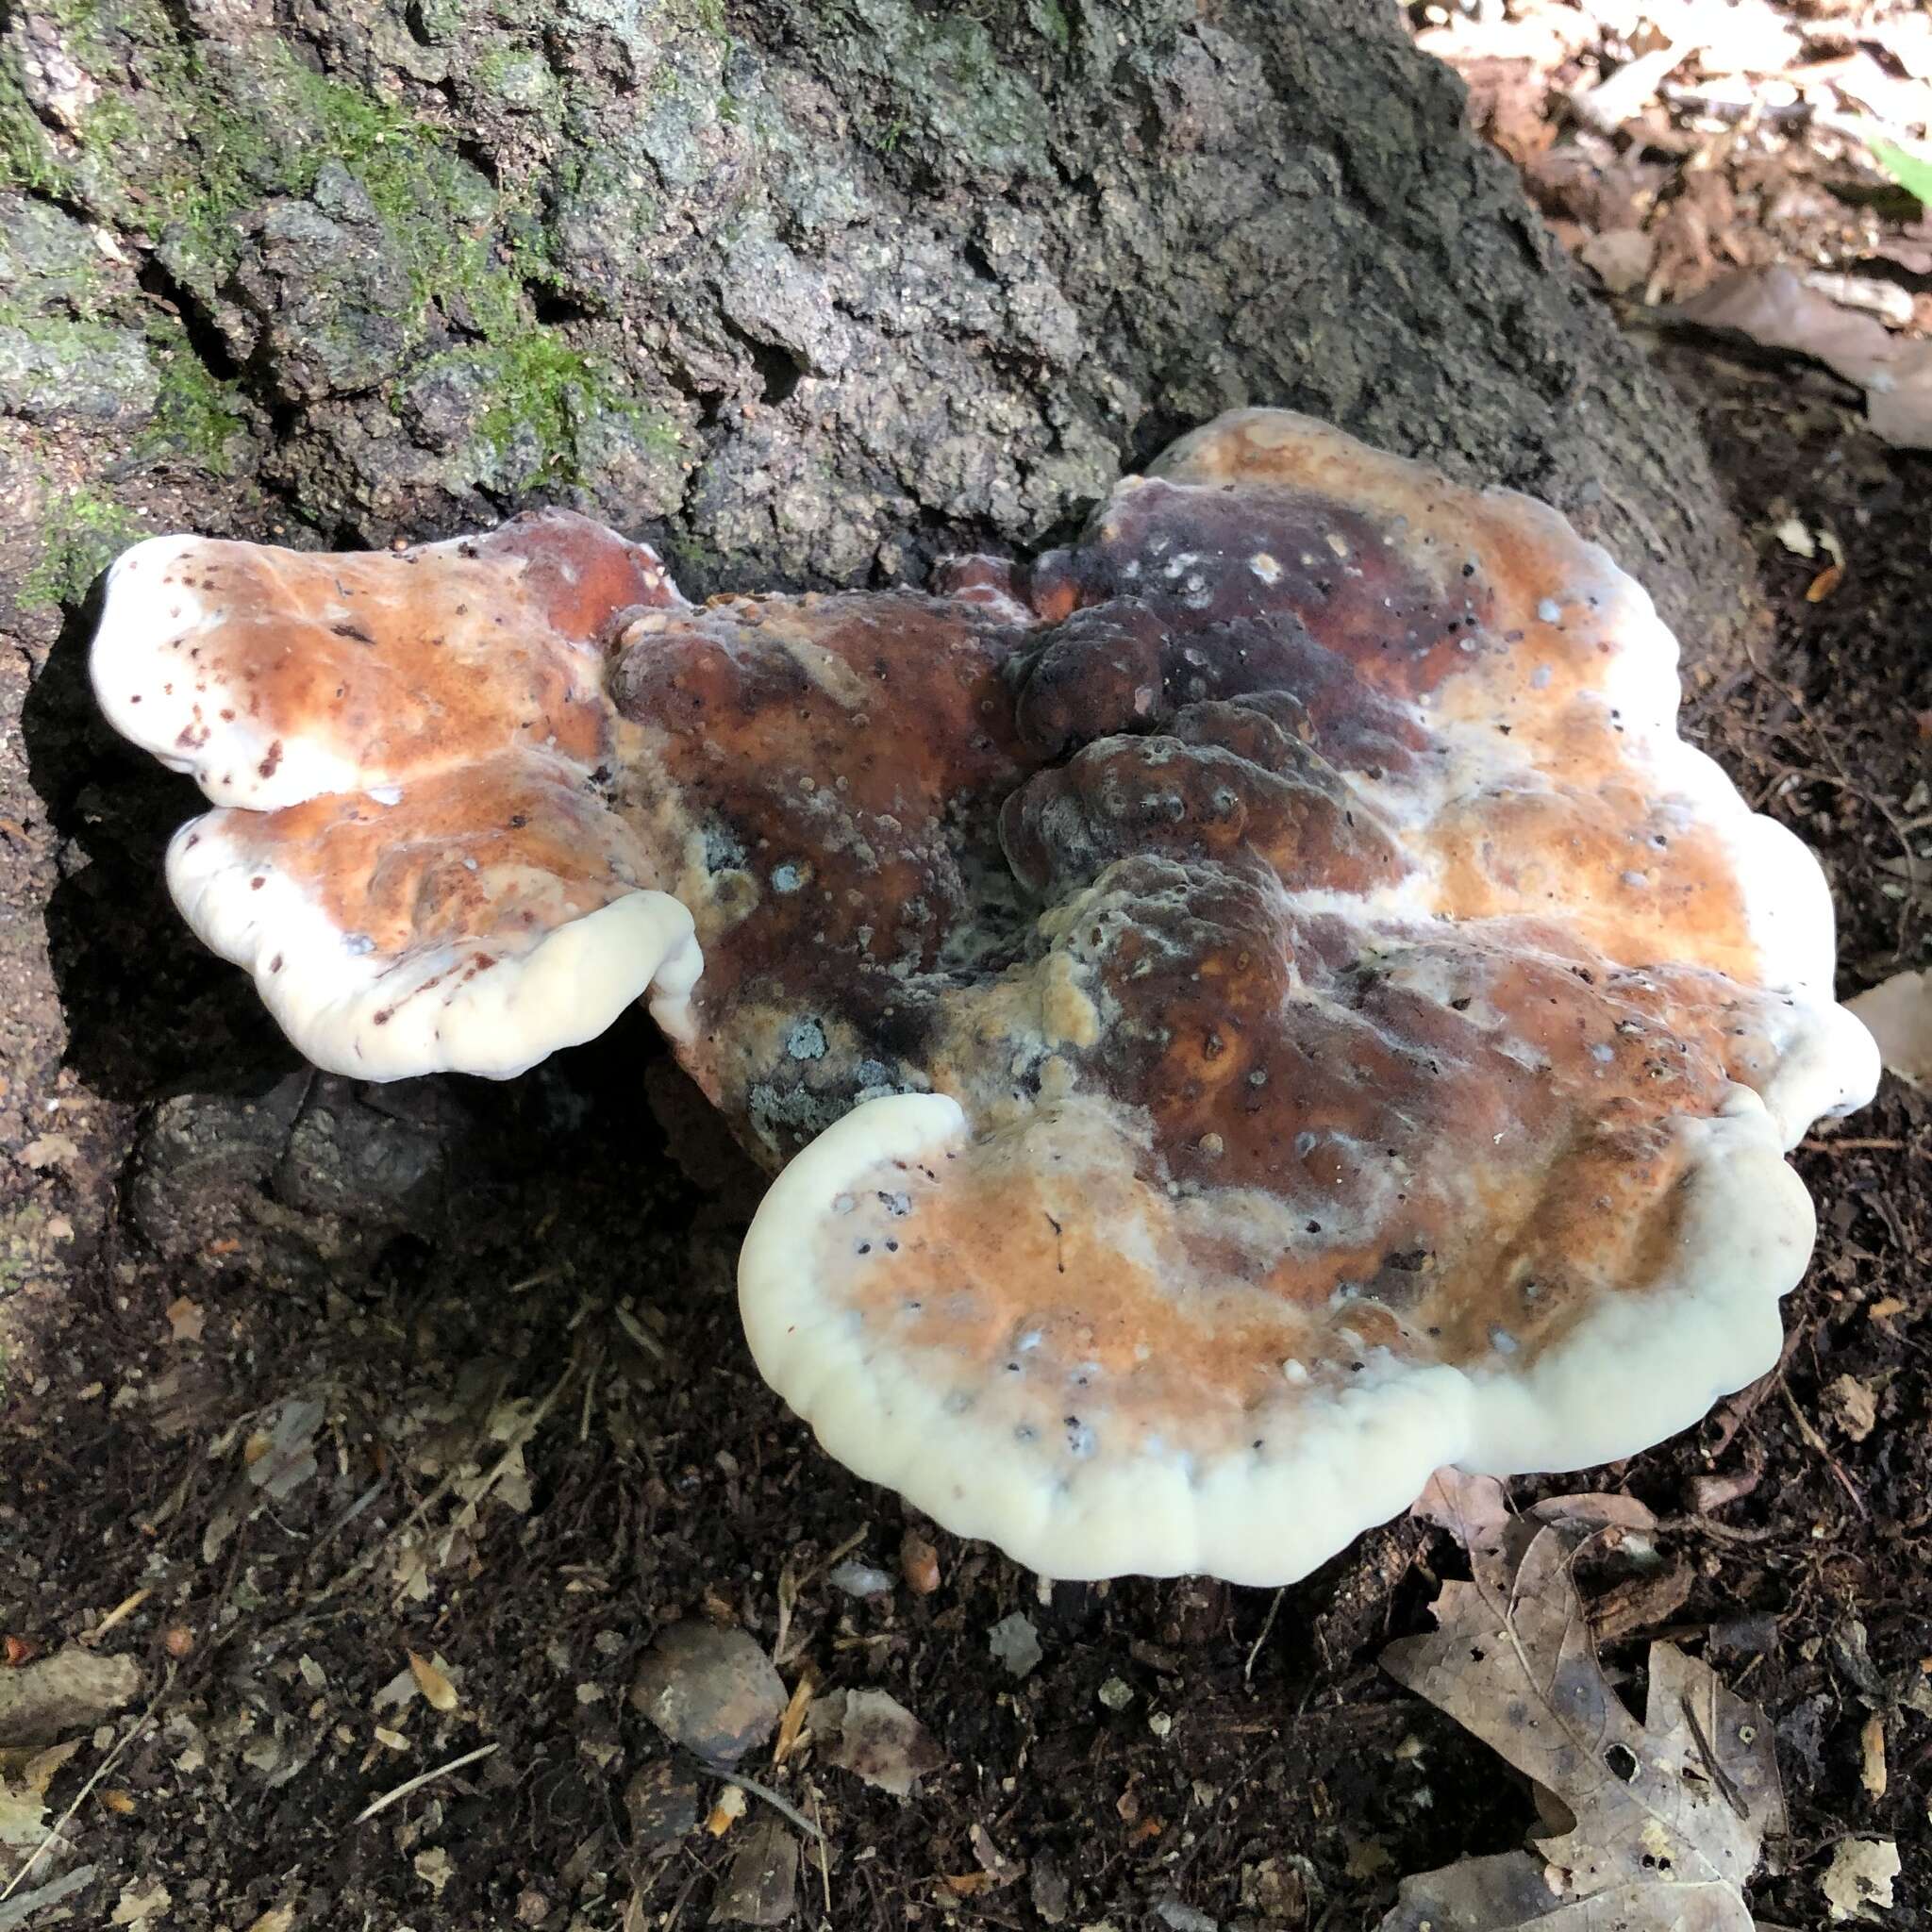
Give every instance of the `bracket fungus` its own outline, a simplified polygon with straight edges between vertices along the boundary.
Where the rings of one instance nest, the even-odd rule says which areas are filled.
[[[680,1060],[774,1178],[743,1243],[740,1304],[758,1367],[838,1459],[1058,1577],[1204,1571],[1248,1584],[1291,1581],[1412,1501],[1438,1464],[1501,1474],[1630,1455],[1683,1426],[1777,1358],[1780,1300],[1807,1265],[1814,1216],[1783,1150],[1875,1085],[1872,1041],[1832,1000],[1832,909],[1817,862],[1676,735],[1676,645],[1640,588],[1541,504],[1462,487],[1291,413],[1250,409],[1218,419],[1118,486],[1077,541],[1024,568],[971,558],[942,569],[934,591],[682,599],[649,549],[560,510],[518,517],[490,536],[383,556],[320,556],[178,537],[143,542],[114,566],[92,662],[99,700],[118,728],[197,780],[217,808],[175,836],[169,883],[201,938],[248,970],[293,1042],[322,1066],[378,1080],[445,1068],[505,1077],[646,996]]]

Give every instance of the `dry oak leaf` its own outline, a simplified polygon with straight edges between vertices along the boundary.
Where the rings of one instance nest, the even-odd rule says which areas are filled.
[[[824,1762],[852,1772],[868,1783],[901,1797],[908,1795],[921,1775],[939,1770],[946,1763],[945,1755],[916,1717],[888,1693],[871,1689],[833,1692],[813,1701],[809,1721]]]
[[[1647,1714],[1640,1725],[1606,1680],[1570,1569],[1574,1541],[1559,1527],[1524,1522],[1520,1533],[1497,1541],[1474,1539],[1472,1582],[1447,1582],[1436,1607],[1440,1630],[1392,1644],[1381,1660],[1397,1680],[1437,1705],[1535,1781],[1545,1815],[1574,1820],[1570,1830],[1532,1838],[1529,1849],[1460,1862],[1405,1880],[1380,1932],[1509,1932],[1526,1926],[1556,1932],[1753,1932],[1742,1889],[1757,1863],[1761,1838],[1783,1828],[1783,1805],[1770,1727],[1757,1708],[1730,1693],[1706,1666],[1665,1641],[1650,1646]]]

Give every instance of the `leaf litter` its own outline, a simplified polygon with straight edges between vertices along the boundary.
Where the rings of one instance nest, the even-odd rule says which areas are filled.
[[[1446,1582],[1435,1607],[1439,1629],[1391,1644],[1381,1658],[1389,1674],[1455,1719],[1533,1781],[1544,1828],[1531,1833],[1527,1848],[1459,1862],[1405,1879],[1382,1932],[1509,1932],[1527,1925],[1550,1932],[1752,1932],[1744,1893],[1765,1837],[1784,1830],[1784,1808],[1771,1726],[1758,1708],[1731,1692],[1708,1667],[1665,1641],[1649,1646],[1646,1712],[1640,1724],[1607,1678],[1573,1571],[1579,1552],[1605,1533],[1628,1534],[1643,1507],[1618,1496],[1562,1497],[1516,1518],[1503,1507],[1500,1485],[1444,1471],[1418,1510],[1450,1528],[1469,1554],[1472,1579]]]

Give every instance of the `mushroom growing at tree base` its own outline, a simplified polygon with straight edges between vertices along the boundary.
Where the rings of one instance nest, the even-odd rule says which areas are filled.
[[[290,1039],[321,1066],[378,1080],[445,1069],[508,1077],[647,997],[679,1060],[774,1179],[745,1238],[740,1304],[758,1367],[837,1457],[960,1531],[1061,1578],[1201,1571],[1257,1585],[1292,1580],[1412,1501],[1439,1464],[1501,1474],[1627,1456],[1687,1425],[1777,1358],[1780,1298],[1803,1274],[1815,1232],[1809,1198],[1783,1156],[1816,1118],[1862,1105],[1878,1071],[1870,1037],[1832,1001],[1832,912],[1817,862],[1676,735],[1676,646],[1641,589],[1540,503],[1464,487],[1285,411],[1222,417],[1116,488],[1078,541],[1024,567],[968,558],[916,591],[682,599],[651,551],[565,511],[396,555],[333,557],[181,537],[143,542],[114,566],[92,662],[99,702],[119,729],[199,782],[217,808],[175,836],[169,883],[200,937],[249,971]]]

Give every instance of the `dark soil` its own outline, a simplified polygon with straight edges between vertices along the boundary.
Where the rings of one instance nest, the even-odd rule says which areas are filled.
[[[209,365],[197,471],[178,422],[162,455],[117,460],[150,406],[91,378],[17,452],[0,446],[0,603],[27,606],[26,564],[43,579],[25,644],[0,663],[0,1669],[79,1640],[144,1672],[144,1694],[57,1771],[69,1868],[92,1876],[27,1922],[171,1932],[696,1926],[769,1807],[715,1835],[643,1814],[704,1814],[722,1788],[625,1704],[640,1652],[679,1616],[741,1623],[776,1652],[788,1687],[880,1688],[916,1713],[946,1756],[908,1800],[805,1753],[745,1770],[822,1831],[798,1873],[794,1923],[1300,1931],[1374,1926],[1398,1877],[1519,1842],[1535,1815],[1528,1789],[1446,1717],[1398,1690],[1376,1659],[1391,1638],[1425,1627],[1447,1539],[1407,1521],[1278,1596],[1201,1582],[1056,1588],[939,1534],[939,1588],[899,1581],[904,1513],[830,1464],[763,1388],[743,1350],[730,1265],[756,1183],[707,1130],[645,1021],[504,1088],[456,1080],[360,1090],[302,1070],[238,975],[189,938],[160,884],[168,829],[198,808],[94,719],[85,684],[86,609],[49,651],[52,604],[144,524],[376,541],[475,521],[551,488],[554,453],[523,448],[553,416],[575,423],[575,483],[556,487],[633,525],[659,517],[689,582],[724,552],[813,580],[915,569],[929,543],[1047,526],[1109,473],[1224,401],[1258,397],[1347,416],[1349,427],[1463,438],[1456,458],[1589,509],[1675,578],[1720,553],[1675,527],[1706,490],[1683,425],[1646,403],[1597,304],[1543,280],[1545,242],[1493,168],[1447,147],[1447,83],[1357,84],[1327,11],[1232,7],[1180,39],[1133,113],[1056,126],[1056,164],[1133,231],[1134,247],[1090,247],[1096,215],[1074,198],[1051,232],[1093,324],[1023,367],[1004,343],[1035,299],[1025,238],[934,250],[999,291],[986,325],[932,326],[915,306],[868,320],[846,375],[792,316],[714,317],[744,184],[773,126],[799,126],[754,204],[816,206],[818,166],[847,106],[863,124],[822,170],[869,184],[879,234],[945,239],[958,212],[1017,197],[1045,166],[935,115],[919,73],[853,77],[866,40],[713,32],[707,0],[666,63],[669,79],[633,87],[609,46],[616,27],[557,37],[551,52],[591,105],[570,122],[508,106],[481,85],[492,56],[541,38],[505,1],[425,68],[410,113],[506,189],[508,235],[522,143],[545,164],[596,151],[639,100],[674,124],[693,267],[626,253],[631,192],[583,191],[558,296],[458,345],[430,317],[395,366],[294,391],[268,321],[308,312],[286,287],[255,304],[213,301],[177,244],[142,241],[145,182],[225,154],[231,193],[302,202],[308,142],[171,133],[149,57],[188,16],[225,33],[227,9],[127,8],[94,50],[131,159],[89,175],[60,142],[35,192],[122,238],[101,290],[47,303],[140,340],[164,368]],[[1849,1833],[1895,1839],[1905,1862],[1890,1924],[1932,1920],[1932,1102],[1889,1084],[1798,1158],[1821,1209],[1819,1254],[1777,1371],[1696,1430],[1613,1470],[1513,1486],[1518,1495],[1623,1488],[1666,1523],[1656,1568],[1594,1587],[1607,1659],[1633,1691],[1648,1640],[1668,1634],[1763,1703],[1780,1741],[1791,1824],[1753,1893],[1760,1918],[1822,1925],[1820,1878]],[[1666,368],[1699,419],[1775,622],[1736,652],[1696,653],[1690,727],[1830,869],[1848,991],[1924,961],[1932,943],[1932,464],[1867,437],[1846,395],[1787,366],[1722,361],[1665,344]],[[392,242],[441,235],[448,158],[413,119],[372,121],[343,83],[456,34],[443,8],[297,9],[338,83],[308,108],[397,157]],[[1642,221],[1675,292],[1724,260],[1684,238],[1707,234],[1687,166],[1592,220],[1557,195],[1540,67],[1522,158],[1566,240]],[[341,239],[276,271],[348,341],[341,248],[385,307],[381,223],[344,214]],[[955,397],[975,438],[1023,399],[1009,457],[961,480],[932,426]],[[288,102],[244,62],[207,70],[236,128],[277,126]],[[483,404],[532,360],[526,331],[569,344],[513,428]],[[475,419],[431,435],[425,371],[474,368]],[[1094,24],[1078,84],[1131,105],[1143,85]],[[1023,1683],[994,1659],[988,1632],[1011,1613],[1037,1625],[1044,1660]],[[1795,557],[1772,532],[1793,514],[1844,550],[1841,580],[1807,602],[1828,558]],[[808,323],[855,278],[835,248],[797,306]],[[1323,120],[1357,96],[1378,104],[1328,165]],[[895,1578],[858,1601],[828,1574],[836,1552]],[[411,1688],[412,1652],[456,1692],[441,1712]],[[358,1823],[410,1778],[489,1754]],[[1132,370],[1147,394],[1108,397],[1095,371]],[[665,1769],[655,1807],[625,1804],[639,1774]],[[893,441],[907,472],[889,490],[872,457]]]
[[[992,1924],[1158,1924],[1164,1901],[1226,1924],[1361,1927],[1386,1908],[1395,1877],[1519,1840],[1534,1813],[1525,1789],[1449,1721],[1380,1674],[1379,1650],[1424,1624],[1447,1540],[1406,1521],[1375,1534],[1279,1601],[1202,1581],[1052,1589],[979,1548],[938,1535],[941,1586],[859,1601],[826,1581],[837,1550],[897,1574],[903,1513],[823,1457],[758,1382],[729,1295],[730,1263],[747,1194],[727,1158],[678,1129],[678,1152],[714,1184],[691,1185],[668,1149],[645,1091],[668,1086],[643,1023],[509,1086],[357,1091],[296,1069],[240,977],[200,957],[166,908],[154,829],[193,805],[186,786],[121,757],[92,724],[81,677],[84,621],[62,639],[27,702],[33,784],[62,839],[56,867],[9,876],[14,918],[47,901],[63,1009],[65,1053],[9,1058],[3,1128],[20,1166],[5,1301],[7,1484],[0,1503],[0,1629],[14,1656],[81,1639],[140,1592],[101,1643],[142,1659],[153,1702],[102,1731],[58,1774],[58,1812],[124,1740],[69,1827],[97,1875],[36,1924],[105,1924],[118,1900],[167,1889],[151,1924],[230,1927],[696,1924],[751,1822],[651,1845],[627,1821],[624,1791],[668,1747],[624,1702],[639,1653],[665,1619],[732,1618],[776,1645],[787,1681],[891,1691],[940,1740],[949,1761],[908,1801],[800,1757],[746,1766],[825,1832],[807,1847],[800,1923],[885,1927],[945,1917]],[[1634,1671],[1646,1639],[1667,1633],[1707,1657],[1777,1725],[1792,1824],[1755,1898],[1765,1918],[1821,1924],[1824,1866],[1847,1833],[1893,1837],[1906,1858],[1896,1924],[1932,1905],[1920,1791],[1932,1760],[1932,1107],[1890,1083],[1877,1104],[1800,1157],[1824,1229],[1812,1277],[1790,1305],[1782,1369],[1697,1430],[1612,1471],[1516,1488],[1623,1487],[1653,1505],[1668,1525],[1635,1618],[1613,1602],[1611,1662]],[[1846,555],[1843,581],[1818,603],[1808,565],[1764,535],[1763,575],[1778,622],[1753,662],[1694,693],[1692,721],[1763,809],[1784,816],[1823,853],[1844,925],[1847,989],[1916,960],[1932,905],[1901,864],[1906,839],[1924,840],[1927,707],[1925,466],[1866,441],[1834,397],[1786,373],[1750,370],[1675,353],[1745,526],[1755,533],[1794,512],[1833,529]],[[411,1653],[441,1660],[458,1703],[375,1707]],[[988,1652],[991,1624],[1018,1609],[1034,1620],[1045,1660],[1017,1684]],[[9,988],[13,1039],[58,1041],[63,1015]],[[364,1824],[369,1802],[487,1743],[496,1748]],[[1861,1734],[1882,1718],[1887,1795],[1861,1782]],[[1842,1377],[1875,1400],[1863,1440]],[[675,1767],[704,1805],[717,1786],[691,1762]]]

